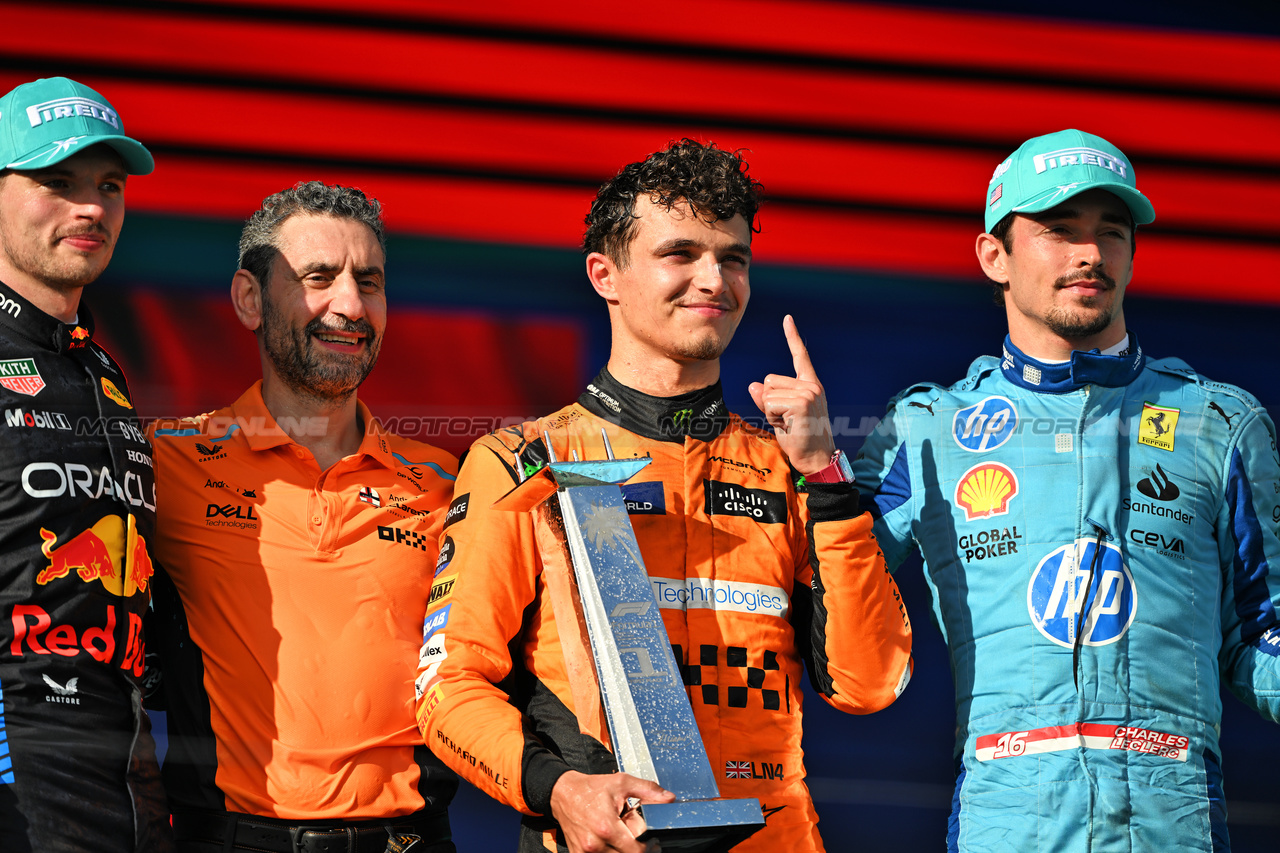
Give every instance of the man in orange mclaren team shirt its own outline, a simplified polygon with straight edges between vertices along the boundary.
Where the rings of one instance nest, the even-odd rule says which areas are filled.
[[[355,393],[377,360],[386,319],[383,226],[378,202],[353,189],[307,182],[266,198],[243,229],[231,296],[237,316],[256,335],[264,376],[228,408],[154,430],[157,489],[156,585],[153,645],[160,657],[171,742],[164,769],[181,853],[228,851],[454,851],[446,810],[458,781],[423,745],[415,723],[413,682],[442,518],[451,498],[457,460],[440,449],[382,432]]]

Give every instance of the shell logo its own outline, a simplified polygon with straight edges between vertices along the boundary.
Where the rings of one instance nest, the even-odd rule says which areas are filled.
[[[955,495],[955,504],[964,509],[967,521],[1007,514],[1011,499],[1017,495],[1019,488],[1017,478],[1012,470],[999,462],[986,462],[972,467],[960,478]]]

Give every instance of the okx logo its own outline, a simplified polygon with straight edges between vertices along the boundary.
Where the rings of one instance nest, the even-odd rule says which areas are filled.
[[[1035,569],[1028,587],[1028,609],[1033,623],[1046,638],[1063,647],[1073,648],[1079,623],[1084,645],[1099,646],[1114,643],[1126,633],[1136,614],[1137,594],[1133,579],[1119,549],[1110,543],[1102,543],[1102,550],[1095,563],[1096,540],[1086,537],[1056,549],[1043,558]]]

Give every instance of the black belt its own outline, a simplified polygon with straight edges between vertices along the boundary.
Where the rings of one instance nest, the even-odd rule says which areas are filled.
[[[173,813],[173,826],[177,842],[198,842],[220,846],[225,850],[242,849],[275,853],[386,853],[389,837],[402,835],[419,836],[426,847],[451,840],[447,811],[426,811],[387,819],[343,822],[330,820],[299,823],[236,813],[181,810]],[[414,853],[420,848],[412,846]]]

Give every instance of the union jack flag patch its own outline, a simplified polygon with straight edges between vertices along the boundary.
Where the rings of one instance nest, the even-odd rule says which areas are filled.
[[[379,493],[374,489],[370,487],[365,487],[360,490],[358,497],[360,501],[367,503],[375,507],[381,507],[381,501]]]
[[[725,761],[725,778],[752,778],[752,763],[748,761]]]

